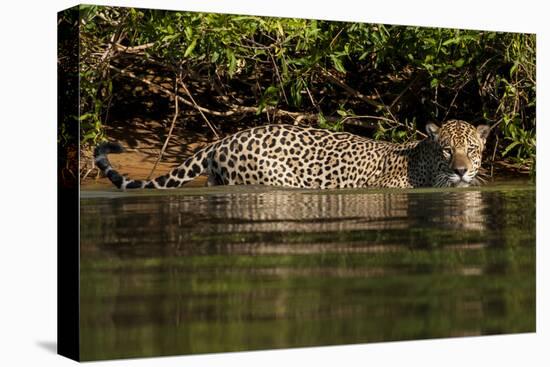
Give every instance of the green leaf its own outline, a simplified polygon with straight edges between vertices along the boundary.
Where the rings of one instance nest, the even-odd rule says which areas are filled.
[[[187,26],[186,28],[185,26],[184,32],[186,36],[187,39],[191,39],[193,32],[191,27]]]
[[[337,70],[345,73],[346,71],[343,65],[341,60],[335,55],[330,55],[330,57],[335,68]]]
[[[176,34],[171,34],[173,35],[168,35],[163,37],[162,40],[164,42],[168,42],[178,37],[178,35]]]
[[[275,85],[271,85],[265,90],[264,95],[270,95],[268,96],[275,95],[278,93],[278,87],[274,86]]]
[[[441,44],[444,46],[447,46],[451,44],[455,44],[459,43],[460,39],[458,38],[452,38],[448,40],[447,40]]]
[[[460,58],[462,59],[459,59],[454,62],[454,66],[457,67],[462,67],[464,63],[464,59]]]
[[[220,54],[216,51],[214,51],[211,56],[211,61],[212,63],[216,63],[216,60],[217,62],[220,56]]]
[[[319,112],[318,117],[318,123],[320,127],[326,127],[327,125],[327,121],[323,113],[321,112]]]
[[[508,145],[502,154],[504,156],[505,156],[515,147],[521,143],[519,141],[515,141]]]
[[[236,68],[237,61],[234,53],[230,48],[226,49],[226,53],[228,60],[228,71],[230,76],[233,76],[234,72],[235,72]]]
[[[360,61],[361,61],[367,57],[369,53],[370,52],[363,52],[358,59]]]
[[[196,46],[197,42],[197,39],[194,39],[189,45],[186,49],[183,58],[188,57],[193,51]]]
[[[86,113],[82,115],[79,118],[80,121],[83,121],[94,117],[94,114],[92,113]]]
[[[513,65],[510,69],[510,73],[509,73],[511,78],[512,78],[517,69],[519,65],[519,62],[517,61],[515,61]]]
[[[277,28],[278,30],[280,35],[284,37],[284,32],[283,27],[280,21],[278,21],[277,24]]]
[[[340,116],[345,117],[348,115],[347,111],[340,109],[341,110],[337,110],[337,112]]]

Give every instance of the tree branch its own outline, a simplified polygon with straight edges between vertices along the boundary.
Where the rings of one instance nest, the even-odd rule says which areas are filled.
[[[321,74],[331,81],[338,85],[342,88],[352,96],[357,98],[365,102],[370,105],[378,108],[381,107],[380,104],[370,99],[366,96],[351,87],[344,82],[339,79],[324,68],[320,68]]]
[[[179,82],[182,86],[185,92],[191,100],[194,106],[199,112],[205,121],[206,123],[214,134],[217,140],[219,139],[219,135],[217,131],[204,114],[199,108],[198,104],[195,101],[188,89],[185,83],[180,78]]]
[[[147,180],[150,180],[151,178],[167,147],[173,131],[177,118],[179,114],[179,110],[177,90],[178,89],[177,84],[177,77],[176,79],[174,89],[175,90],[174,95],[175,110],[173,119],[169,130],[168,135],[165,141],[157,159],[148,176],[147,175]]]
[[[376,93],[378,98],[381,102],[381,106],[387,111],[391,118],[390,122],[392,120],[394,124],[405,127],[408,131],[413,130],[419,135],[423,137],[427,137],[427,134],[424,133],[416,129],[412,129],[411,126],[409,126],[398,121],[395,117],[391,111],[391,109],[386,105],[384,103],[377,89],[375,89],[375,93]],[[389,119],[384,119],[387,120]]]
[[[119,43],[115,43],[115,46],[118,51],[121,51],[127,53],[138,53],[155,45],[155,42],[151,42],[146,44],[134,46],[125,46]]]
[[[230,109],[226,111],[218,111],[209,109],[201,106],[186,99],[181,96],[175,94],[171,91],[147,79],[139,77],[130,71],[118,68],[110,64],[109,67],[122,75],[141,82],[148,85],[157,90],[171,97],[176,98],[181,102],[190,107],[192,107],[201,113],[221,117],[227,117],[242,114],[255,114],[258,112],[258,108],[253,106],[242,106],[229,103],[227,105]],[[275,116],[287,116],[295,119],[317,120],[318,118],[317,114],[294,112],[284,110],[271,106],[266,106],[265,110]]]

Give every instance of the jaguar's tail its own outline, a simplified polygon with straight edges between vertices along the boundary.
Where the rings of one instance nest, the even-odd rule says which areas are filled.
[[[190,181],[202,173],[207,169],[210,152],[212,151],[212,146],[206,148],[199,151],[179,166],[175,168],[168,173],[151,180],[137,180],[129,179],[122,175],[112,167],[108,159],[107,155],[111,153],[121,153],[125,151],[119,143],[107,142],[99,145],[95,148],[94,153],[95,164],[109,179],[114,185],[121,189],[150,188],[162,189],[179,187],[186,182]]]

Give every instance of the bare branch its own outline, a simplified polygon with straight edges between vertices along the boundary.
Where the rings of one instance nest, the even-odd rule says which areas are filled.
[[[146,180],[150,180],[151,178],[167,147],[173,131],[177,118],[179,114],[179,108],[177,90],[178,89],[177,84],[177,77],[176,79],[174,89],[174,96],[175,110],[173,119],[166,139],[154,165],[151,170]]]
[[[281,76],[276,62],[271,52],[269,50],[268,52],[270,57],[272,61],[272,63],[275,69],[280,86],[284,99],[287,105],[289,104],[286,94],[284,90],[284,86],[283,85]]]
[[[148,85],[157,90],[171,97],[176,98],[181,102],[190,107],[194,108],[198,111],[209,115],[221,117],[227,117],[242,114],[256,114],[258,111],[258,107],[252,106],[242,106],[229,103],[226,104],[230,109],[226,111],[216,111],[203,107],[184,98],[182,96],[176,95],[171,91],[147,79],[139,77],[130,71],[109,65],[110,68],[125,76]],[[272,106],[265,107],[266,112],[269,112],[276,116],[287,116],[296,119],[303,115],[302,119],[313,120],[317,120],[317,114],[294,112],[282,110]]]
[[[142,52],[142,51],[154,46],[156,42],[151,42],[146,44],[134,46],[125,46],[119,43],[116,43],[115,46],[117,50],[122,52],[129,53],[137,53]]]
[[[404,124],[397,120],[391,111],[389,107],[385,105],[378,91],[375,88],[375,94],[376,92],[378,98],[381,102],[381,106],[387,111],[391,118],[390,122],[392,120],[394,124],[405,127],[408,130],[413,130],[419,135],[423,137],[427,137],[427,134],[424,133],[416,129],[412,129],[411,126]]]
[[[194,106],[199,112],[205,121],[206,123],[214,134],[217,140],[220,138],[219,134],[215,128],[201,110],[189,91],[185,83],[180,78],[179,82],[183,88],[185,92],[191,100]]]
[[[339,79],[324,68],[320,68],[322,74],[328,79],[338,85],[354,97],[358,98],[370,105],[379,108],[380,104],[370,99],[366,96],[351,87],[344,82]]]

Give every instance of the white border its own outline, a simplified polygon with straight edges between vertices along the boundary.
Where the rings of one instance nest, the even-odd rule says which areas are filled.
[[[56,12],[76,4],[72,1],[53,0],[46,2],[7,2],[2,6],[1,85],[2,177],[1,181],[2,235],[0,318],[0,366],[68,365],[74,363],[51,352],[51,346],[56,340],[56,41]],[[544,1],[497,1],[463,0],[459,2],[406,0],[394,1],[339,0],[335,1],[257,0],[210,0],[176,1],[160,0],[124,1],[94,1],[98,4],[324,19],[527,32],[537,33],[538,47],[537,70],[538,127],[537,228],[537,334],[451,339],[241,353],[101,362],[104,366],[180,366],[184,365],[219,366],[339,365],[362,366],[368,365],[471,366],[485,365],[514,366],[521,365],[536,366],[548,363],[548,316],[548,273],[544,266],[549,263],[544,241],[548,239],[547,214],[539,208],[548,206],[548,195],[544,191],[548,176],[542,169],[547,161],[548,128],[544,124],[548,117],[548,79],[550,38]]]

